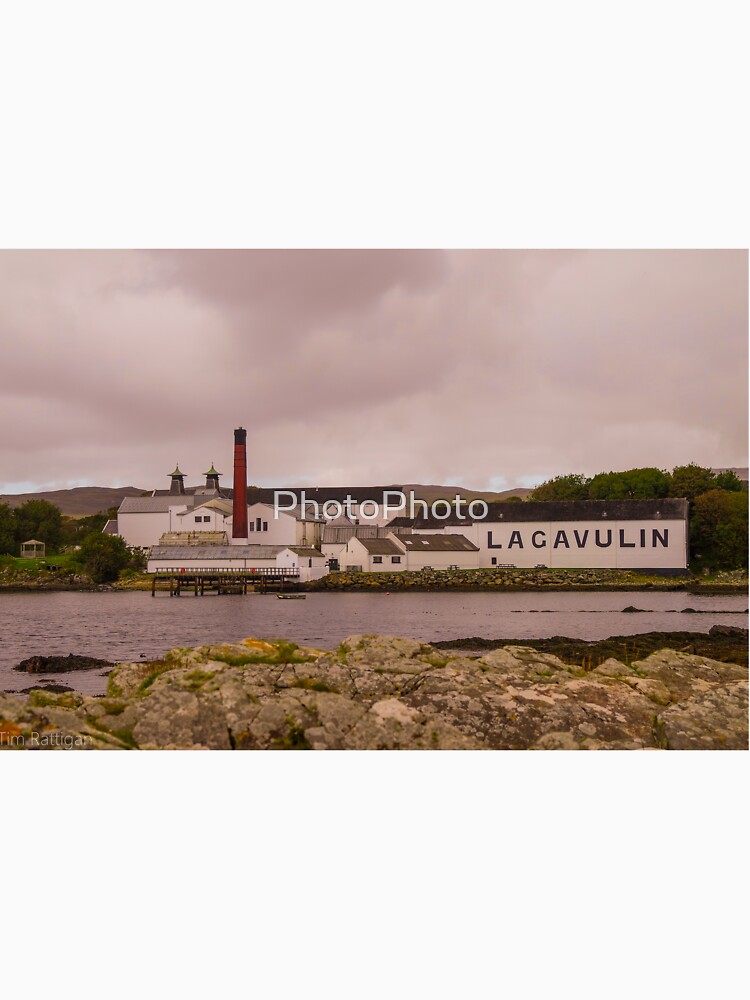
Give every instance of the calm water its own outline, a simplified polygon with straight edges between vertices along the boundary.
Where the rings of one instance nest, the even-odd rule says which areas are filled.
[[[498,593],[308,594],[303,601],[279,601],[274,595],[151,597],[149,593],[65,593],[43,594],[0,594],[0,689],[17,690],[45,680],[62,683],[93,694],[102,692],[107,681],[96,671],[51,675],[28,675],[12,671],[12,667],[27,656],[78,653],[117,661],[158,658],[169,648],[235,640],[252,635],[265,638],[284,637],[300,643],[332,648],[349,634],[377,632],[408,636],[424,641],[469,637],[538,638],[560,635],[590,639],[652,631],[708,631],[715,623],[747,627],[747,596],[695,596],[683,593]],[[685,608],[723,613],[681,614]],[[651,613],[621,613],[629,605]]]

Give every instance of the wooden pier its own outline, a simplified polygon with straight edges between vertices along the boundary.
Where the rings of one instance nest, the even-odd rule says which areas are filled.
[[[212,592],[219,594],[246,594],[250,592],[278,592],[299,590],[299,568],[287,568],[264,567],[252,570],[244,569],[161,569],[153,572],[151,594],[153,598],[158,591],[164,592],[168,589],[170,597],[179,597],[184,592],[199,596]]]

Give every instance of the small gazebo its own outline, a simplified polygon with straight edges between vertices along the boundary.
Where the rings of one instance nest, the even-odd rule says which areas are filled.
[[[21,544],[21,558],[44,558],[46,549],[45,547],[45,543],[37,540],[31,539]]]

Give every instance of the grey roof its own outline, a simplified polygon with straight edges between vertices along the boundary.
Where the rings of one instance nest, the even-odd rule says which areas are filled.
[[[386,526],[390,530],[395,530],[408,528],[409,529],[413,528],[416,518],[405,516],[398,516],[389,521]]]
[[[674,498],[600,501],[596,500],[545,502],[526,501],[488,503],[487,516],[472,518],[468,512],[468,507],[463,507],[461,519],[455,515],[442,519],[419,515],[414,522],[415,531],[421,528],[441,528],[445,526],[464,526],[470,523],[510,523],[556,521],[638,520],[663,519],[682,520],[688,517],[688,500]]]
[[[184,562],[188,561],[200,564],[202,560],[207,561],[220,560],[230,560],[275,559],[278,554],[290,546],[278,545],[239,545],[217,546],[213,545],[197,546],[169,546],[152,546],[149,558],[153,560],[169,560],[173,562]]]
[[[306,557],[316,557],[323,558],[324,554],[319,550],[309,546],[293,546],[291,545],[286,547],[291,551],[298,555]]]
[[[311,509],[307,508],[303,516],[302,508],[299,505],[288,509],[280,510],[279,513],[291,516],[300,521],[314,522],[319,523],[327,523],[324,517],[316,517]],[[249,500],[248,502],[250,506],[259,504],[273,511],[273,502],[269,503],[265,501]]]
[[[107,520],[103,528],[103,533],[108,534],[114,535],[118,534],[118,523],[116,518]]]
[[[385,554],[402,555],[403,551],[392,539],[383,537],[384,538],[359,538],[358,540],[370,555],[378,555]]]
[[[187,510],[177,515],[181,517],[196,512],[201,509],[207,508],[219,511],[226,515],[232,514],[233,506],[232,502],[214,495],[208,500],[202,501],[201,495],[195,495],[195,505]]]
[[[454,551],[479,551],[478,547],[463,535],[457,534],[447,534],[443,535],[435,534],[414,534],[401,536],[401,543],[407,547],[407,551],[423,551],[427,552]]]
[[[165,494],[165,495],[142,497],[128,497],[124,498],[117,513],[152,513],[167,512],[171,506],[186,506],[191,509],[195,503],[195,497],[188,495],[183,495]]]
[[[411,528],[397,528],[394,532],[390,526],[358,525],[345,526],[328,524],[322,530],[322,542],[327,544],[346,543],[351,537],[364,538],[384,538],[393,533],[401,534],[411,532]]]

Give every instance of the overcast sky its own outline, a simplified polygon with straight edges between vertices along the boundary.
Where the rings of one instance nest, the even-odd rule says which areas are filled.
[[[747,254],[741,251],[48,251],[0,252],[0,493],[90,485],[165,487],[176,461],[194,485],[213,461],[231,486],[233,427],[248,428],[248,481],[255,485],[373,485],[414,482],[503,489],[574,471],[586,474],[642,466],[672,467],[692,460],[707,466],[747,466]]]

